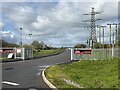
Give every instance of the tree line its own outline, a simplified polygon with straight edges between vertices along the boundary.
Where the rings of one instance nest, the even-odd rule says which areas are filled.
[[[35,50],[39,50],[52,49],[57,49],[55,47],[49,46],[43,42],[43,41],[39,43],[38,41],[34,41],[30,44],[32,45],[24,44],[22,47],[29,48],[33,48]],[[15,44],[4,41],[5,40],[0,40],[0,46],[4,48],[9,48],[20,47],[22,46]]]
[[[105,44],[95,43],[94,46],[94,48],[98,49],[101,48],[112,48],[112,43],[111,45],[109,44]],[[73,47],[76,48],[87,48],[87,45],[85,44],[77,44]],[[114,47],[117,47],[116,43],[115,45],[114,43]],[[120,47],[119,45],[118,47]]]

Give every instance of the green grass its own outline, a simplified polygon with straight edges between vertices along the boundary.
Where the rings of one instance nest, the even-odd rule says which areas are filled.
[[[64,78],[71,81],[76,83],[80,85],[81,87],[88,88],[118,88],[118,59],[114,59],[110,60],[82,60],[78,62],[70,63],[72,64],[67,64],[55,65],[50,67],[46,69],[45,74],[48,80],[54,85],[58,88],[75,88],[75,86],[73,85],[67,84],[64,80],[63,82],[63,78]]]
[[[55,54],[60,52],[64,50],[58,49],[54,49],[52,50],[41,50],[38,52],[34,52],[33,55],[36,56],[43,56]]]
[[[8,60],[8,58],[0,58],[0,60]]]

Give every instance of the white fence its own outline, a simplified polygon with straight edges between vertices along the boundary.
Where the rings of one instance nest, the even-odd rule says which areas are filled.
[[[75,55],[74,50],[82,50],[79,48],[72,48],[71,51],[71,60],[99,60],[108,59],[115,58],[119,58],[118,53],[118,48],[112,49],[106,48],[108,49],[92,49],[92,53],[90,54],[76,54]]]
[[[15,52],[14,56],[15,54],[15,59],[19,59],[18,58],[20,59],[24,59],[22,60],[26,59],[34,57],[33,56],[33,52],[31,48],[15,48]]]

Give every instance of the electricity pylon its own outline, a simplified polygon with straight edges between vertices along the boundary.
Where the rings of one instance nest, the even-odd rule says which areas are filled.
[[[92,11],[91,12],[87,14],[82,14],[85,15],[91,15],[91,20],[85,20],[84,22],[89,22],[90,21],[91,23],[91,28],[89,42],[89,47],[94,48],[94,43],[98,42],[97,41],[96,36],[96,27],[95,22],[99,20],[102,20],[100,19],[95,19],[95,15],[98,14],[102,13],[100,12],[95,12],[93,7],[92,6]]]

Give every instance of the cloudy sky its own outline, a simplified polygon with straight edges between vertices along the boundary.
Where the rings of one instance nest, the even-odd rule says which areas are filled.
[[[3,0],[5,1],[0,4],[0,12],[2,13],[0,19],[0,34],[2,34],[3,39],[12,43],[17,43],[18,45],[21,40],[21,32],[20,28],[22,28],[22,32],[23,44],[30,44],[31,40],[29,34],[32,34],[32,41],[35,40],[39,41],[39,42],[43,41],[48,45],[59,47],[60,46],[73,46],[78,43],[85,43],[89,36],[90,28],[86,28],[85,26],[90,26],[90,22],[84,23],[83,20],[90,20],[90,15],[86,16],[83,15],[83,14],[92,12],[91,11],[91,7],[95,7],[95,11],[102,12],[100,15],[96,15],[96,19],[104,19],[96,22],[96,25],[107,25],[107,23],[117,23],[118,15],[118,2],[105,2],[105,0],[98,0],[98,2],[78,2],[66,1],[66,2],[62,0],[53,0],[49,2],[40,2],[36,0],[29,2],[30,1],[20,0],[23,2],[19,2],[15,0],[10,1],[12,2],[7,2],[10,0]],[[109,39],[108,37],[109,33],[108,27],[106,27],[105,36],[106,34],[105,42],[107,43]]]

